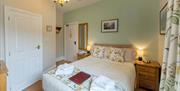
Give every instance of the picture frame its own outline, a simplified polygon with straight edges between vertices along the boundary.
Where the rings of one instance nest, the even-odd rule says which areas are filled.
[[[169,3],[166,3],[160,11],[160,35],[165,35],[166,30],[166,26],[167,16],[168,9],[167,4]]]
[[[118,32],[118,21],[120,20],[116,19],[111,19],[109,20],[102,20],[101,25],[101,32],[104,33]]]

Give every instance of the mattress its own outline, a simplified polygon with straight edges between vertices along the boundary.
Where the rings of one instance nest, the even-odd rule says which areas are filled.
[[[90,56],[84,59],[77,61],[71,64],[74,65],[76,65],[74,66],[80,69],[80,70],[85,72],[91,74],[98,76],[99,75],[103,75],[108,77],[119,83],[123,89],[122,91],[134,91],[135,75],[135,68],[133,63],[127,62],[122,63],[118,62],[115,62],[109,61],[105,59],[101,59]],[[73,89],[63,83],[63,82],[56,78],[46,73],[46,74],[43,75],[43,89],[46,91],[74,91]],[[81,91],[83,91],[82,89]]]

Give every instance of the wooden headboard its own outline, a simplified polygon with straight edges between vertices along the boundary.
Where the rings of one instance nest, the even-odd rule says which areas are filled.
[[[110,47],[119,48],[131,48],[135,49],[135,47],[133,45],[129,44],[104,44],[96,43],[93,45],[98,46]]]

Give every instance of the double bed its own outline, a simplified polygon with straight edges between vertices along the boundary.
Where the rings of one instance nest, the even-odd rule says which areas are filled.
[[[130,45],[104,45],[98,44],[98,46],[114,47],[119,48],[124,48],[129,51],[129,53],[127,52],[126,54],[128,61],[124,62],[120,62],[110,61],[106,59],[94,57],[95,56],[90,56],[81,60],[71,63],[71,65],[73,65],[82,71],[92,75],[97,75],[95,76],[102,75],[106,76],[115,81],[118,82],[119,85],[121,89],[118,91],[134,91],[135,75],[135,68],[133,63],[134,59],[134,57],[133,59],[135,53],[135,49]],[[60,80],[55,76],[49,73],[47,73],[43,75],[43,89],[46,91],[89,91],[90,85],[86,88],[88,89],[83,89],[75,90],[70,86],[66,84],[62,81]],[[52,70],[51,72],[53,72]]]

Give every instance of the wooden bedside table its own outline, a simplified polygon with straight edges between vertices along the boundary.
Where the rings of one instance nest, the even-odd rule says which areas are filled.
[[[77,54],[77,60],[79,60],[87,57],[91,55],[92,54]]]
[[[56,63],[56,67],[58,67],[60,65],[67,63],[68,64],[72,62],[65,60],[61,60],[57,62]]]
[[[159,91],[159,87],[160,75],[160,69],[161,67],[159,63],[154,61],[150,63],[145,63],[140,61],[136,61],[135,63],[136,71],[136,84],[137,82],[136,86],[137,90],[139,88],[141,88],[154,91]]]

